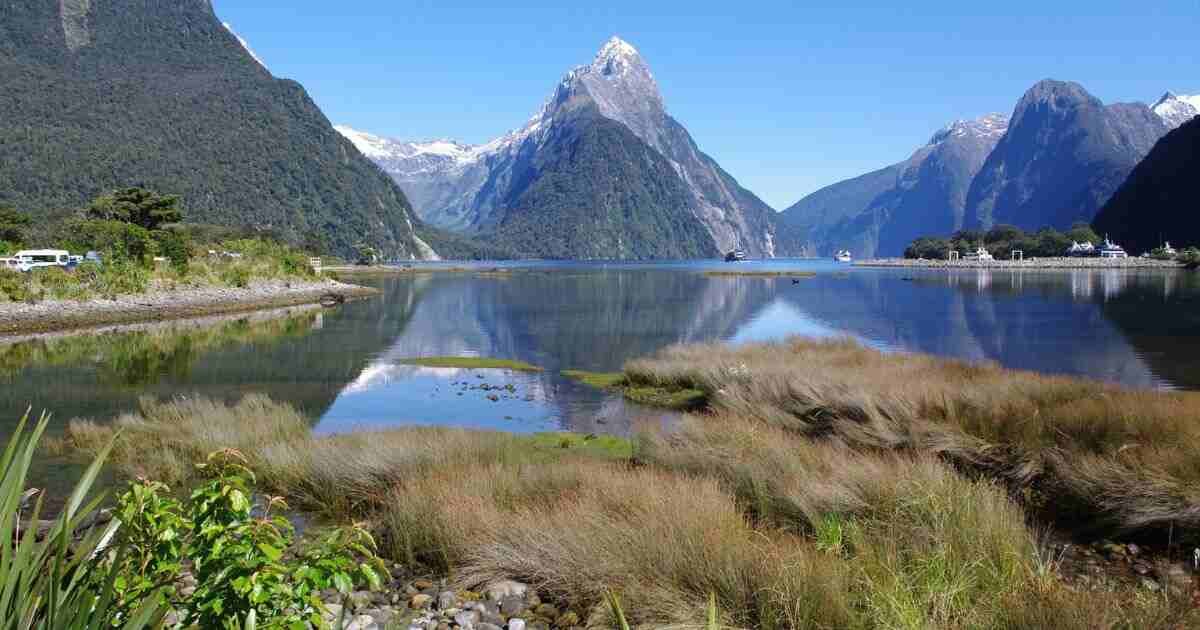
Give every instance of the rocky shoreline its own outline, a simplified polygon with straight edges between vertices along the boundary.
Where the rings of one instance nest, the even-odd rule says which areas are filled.
[[[322,297],[330,294],[341,295],[348,299],[372,296],[379,292],[375,289],[326,279],[313,281],[256,281],[246,288],[214,287],[168,288],[153,289],[146,294],[121,296],[115,299],[95,299],[87,301],[46,301],[35,304],[19,303],[0,303],[0,336],[39,333],[118,324],[190,318],[211,315],[226,314],[319,303]]]
[[[1031,258],[1023,260],[994,260],[990,261],[966,260],[901,259],[896,258],[855,261],[854,266],[867,267],[920,268],[943,269],[1183,269],[1184,265],[1177,262],[1135,257],[1120,259],[1055,257],[1057,258]]]

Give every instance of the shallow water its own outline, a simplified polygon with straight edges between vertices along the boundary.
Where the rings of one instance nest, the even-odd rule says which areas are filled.
[[[783,338],[790,335],[849,336],[888,351],[918,351],[973,360],[992,360],[1009,367],[1088,376],[1140,387],[1200,389],[1200,274],[1177,271],[958,271],[854,268],[829,262],[782,261],[738,265],[737,269],[813,270],[819,275],[808,279],[703,276],[703,269],[731,269],[722,263],[626,264],[519,264],[508,274],[419,274],[362,281],[383,288],[383,296],[330,309],[301,308],[237,317],[162,324],[127,330],[0,342],[0,437],[6,436],[27,407],[54,412],[53,435],[75,416],[107,421],[136,407],[138,396],[202,395],[233,400],[251,391],[292,403],[311,416],[318,432],[342,432],[365,426],[443,424],[515,431],[566,430],[625,433],[637,422],[663,422],[666,414],[627,405],[620,398],[572,382],[559,374],[560,369],[616,370],[626,361],[677,343],[722,340],[738,343]],[[399,362],[406,357],[458,355],[519,359],[545,368],[541,373],[415,367]],[[39,464],[39,479],[51,484],[75,470],[63,461],[49,458]]]

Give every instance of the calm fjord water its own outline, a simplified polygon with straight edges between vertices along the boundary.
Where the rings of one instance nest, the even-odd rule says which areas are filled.
[[[927,352],[1033,370],[1089,376],[1134,386],[1200,389],[1200,273],[1168,271],[934,271],[854,268],[833,263],[784,261],[727,266],[720,263],[636,264],[522,264],[509,274],[426,273],[369,281],[384,290],[382,296],[333,309],[299,308],[227,319],[159,324],[126,331],[0,342],[0,437],[6,436],[27,406],[54,412],[53,434],[75,416],[105,421],[136,407],[138,396],[201,395],[233,400],[249,392],[262,392],[305,410],[319,432],[343,432],[359,427],[423,423],[523,431],[563,429],[590,432],[625,432],[634,418],[659,419],[660,413],[626,406],[620,397],[592,390],[560,376],[560,369],[617,370],[624,362],[676,343],[721,340],[736,342],[777,339],[791,335],[850,336],[886,350]],[[536,374],[405,366],[405,357],[468,355],[519,359],[546,369]],[[703,276],[703,269],[809,269],[819,275],[808,279]]]

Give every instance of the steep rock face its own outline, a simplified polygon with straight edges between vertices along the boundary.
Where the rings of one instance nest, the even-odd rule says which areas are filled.
[[[1168,90],[1151,108],[1170,128],[1174,129],[1189,121],[1200,114],[1200,95],[1176,95]]]
[[[848,249],[858,257],[899,256],[909,242],[919,235],[950,232],[963,227],[967,193],[974,177],[1007,129],[1008,118],[999,114],[992,114],[973,120],[956,121],[934,134],[929,143],[918,149],[905,161],[822,189],[804,198],[780,215],[780,246],[790,254],[829,255],[837,250]]]
[[[1018,102],[1008,129],[972,183],[967,199],[966,226],[986,229],[997,224],[1010,224],[1030,230],[1046,227],[1066,228],[1076,221],[1089,221],[1157,140],[1167,131],[1166,123],[1145,104],[1118,104],[1107,106],[1076,83],[1046,80],[1035,85]]]
[[[412,211],[400,188],[335,131],[298,83],[274,78],[217,18],[208,0],[149,2],[142,0],[14,0],[0,4],[0,148],[0,201],[54,219],[106,190],[137,184],[180,196],[189,221],[267,228],[297,239],[311,233],[322,233],[339,252],[348,253],[357,241],[371,242],[390,255],[407,258],[433,255],[414,234]]]
[[[1176,247],[1200,246],[1200,141],[1200,118],[1193,118],[1161,139],[1095,217],[1094,227],[1101,234],[1108,234],[1131,252],[1144,252],[1159,246],[1166,240]]]
[[[666,160],[686,191],[686,209],[706,230],[713,245],[705,251],[743,248],[756,257],[774,255],[773,212],[768,206],[740,185],[699,149],[684,127],[667,114],[660,92],[647,64],[632,46],[615,37],[604,46],[590,65],[577,67],[564,76],[542,109],[522,128],[481,146],[456,145],[449,156],[434,143],[405,143],[378,138],[345,127],[340,130],[363,149],[378,148],[373,158],[400,183],[413,198],[419,215],[428,222],[443,227],[483,234],[506,222],[516,198],[542,175],[540,153],[558,153],[552,143],[574,134],[564,134],[559,127],[576,122],[595,124],[592,115],[576,115],[584,110],[619,124]],[[598,200],[559,198],[560,205],[593,206]],[[641,189],[652,187],[649,182],[630,182]],[[577,192],[587,191],[587,186],[576,186]]]

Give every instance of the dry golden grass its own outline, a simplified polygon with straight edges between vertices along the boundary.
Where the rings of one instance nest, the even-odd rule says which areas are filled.
[[[1200,394],[1133,390],[1087,380],[1047,376],[916,355],[879,353],[849,341],[816,341],[796,339],[781,343],[737,347],[705,345],[670,348],[654,358],[634,361],[625,367],[629,382],[672,387],[694,387],[708,394],[711,408],[720,416],[747,419],[809,438],[838,440],[857,450],[905,450],[936,455],[965,471],[985,473],[1032,493],[1035,502],[1052,502],[1063,525],[1084,526],[1095,534],[1160,537],[1173,530],[1177,540],[1200,542]]]
[[[532,584],[545,599],[574,610],[593,627],[615,627],[603,595],[618,592],[629,620],[642,627],[703,627],[708,599],[714,596],[723,625],[750,628],[1184,628],[1200,623],[1195,610],[1169,596],[1120,588],[1099,592],[1079,592],[1065,585],[1045,561],[1023,511],[996,483],[962,476],[933,454],[910,448],[860,448],[869,439],[850,430],[864,422],[819,432],[828,439],[813,440],[793,422],[765,422],[769,413],[748,417],[727,411],[687,418],[668,432],[643,435],[632,459],[611,459],[605,452],[549,447],[523,436],[444,429],[413,428],[317,438],[297,412],[259,396],[231,405],[191,399],[165,403],[144,402],[142,414],[123,417],[117,425],[126,431],[115,458],[128,472],[163,473],[183,481],[206,451],[229,447],[241,449],[267,489],[287,496],[292,504],[339,518],[370,518],[388,557],[408,564],[420,563],[449,574],[461,587],[474,589],[495,579],[516,579]],[[83,449],[109,435],[111,429],[75,422],[66,439]],[[1105,489],[1113,485],[1109,468],[1083,465]],[[918,439],[920,431],[899,432],[904,440]]]

